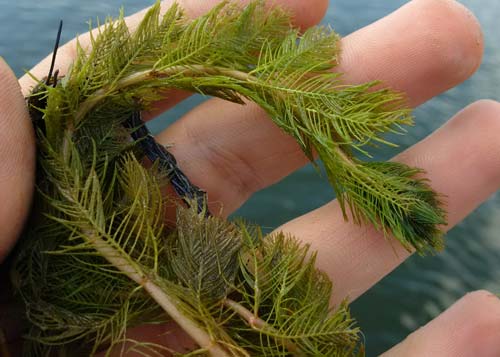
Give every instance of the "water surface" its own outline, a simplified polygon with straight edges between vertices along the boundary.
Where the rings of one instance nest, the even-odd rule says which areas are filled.
[[[413,257],[353,304],[353,313],[358,319],[363,329],[367,344],[369,357],[380,353],[401,339],[411,331],[430,320],[467,292],[476,289],[485,288],[498,293],[500,288],[500,197],[498,193],[448,234],[448,246],[445,252],[437,256],[424,258]],[[64,19],[63,41],[69,40],[74,34],[86,32],[88,26],[85,21],[98,16],[102,19],[107,15],[117,16],[119,7],[123,5],[128,15],[152,3],[148,1],[47,0],[43,1],[22,0],[14,1],[0,0],[0,53],[20,76],[52,50],[58,19]],[[498,29],[498,17],[500,13],[500,3],[496,0],[463,0],[464,4],[472,9],[481,22],[485,34],[486,50],[483,64],[478,72],[468,81],[421,106],[415,113],[418,125],[406,136],[397,138],[401,150],[405,149],[431,133],[462,108],[481,98],[499,99],[500,67],[500,33]],[[313,169],[308,166],[275,185],[258,193],[236,213],[270,230],[295,217],[320,206],[334,197],[324,177],[319,177]],[[345,35],[382,17],[401,6],[406,1],[394,0],[332,0],[324,23],[330,23],[340,34]],[[195,97],[171,111],[169,117],[178,117],[201,99]],[[378,159],[387,159],[397,152],[384,150],[376,155]],[[154,123],[153,128],[157,130],[166,125],[164,121]]]

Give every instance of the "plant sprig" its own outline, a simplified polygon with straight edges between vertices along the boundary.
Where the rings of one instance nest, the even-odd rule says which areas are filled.
[[[273,356],[350,356],[364,353],[359,333],[345,302],[334,308],[329,307],[332,285],[327,276],[315,268],[315,253],[294,238],[278,233],[263,238],[258,229],[198,212],[199,204],[188,209],[161,192],[170,175],[157,161],[147,170],[141,163],[145,150],[129,137],[137,128],[126,127],[127,120],[137,112],[150,109],[170,89],[185,89],[242,104],[252,101],[262,107],[282,130],[294,137],[310,160],[320,157],[346,217],[351,216],[355,223],[370,223],[387,235],[394,235],[405,248],[424,253],[443,247],[439,225],[446,221],[438,197],[421,175],[423,171],[397,163],[364,162],[353,154],[369,155],[367,147],[383,144],[392,145],[383,136],[389,132],[403,132],[403,126],[413,123],[402,95],[381,87],[378,81],[360,85],[344,85],[341,74],[334,71],[339,59],[339,36],[327,27],[314,27],[302,33],[291,26],[290,18],[282,9],[267,10],[259,0],[243,8],[224,2],[200,18],[188,21],[175,4],[161,16],[159,3],[152,7],[134,33],[130,33],[123,18],[107,21],[91,39],[90,50],[77,46],[77,56],[68,73],[61,80],[40,81],[29,100],[31,113],[42,117],[43,125],[37,126],[38,170],[35,206],[27,232],[18,249],[12,279],[25,304],[30,327],[27,348],[34,355],[80,351],[93,354],[100,350],[124,349],[125,342],[147,355],[171,349],[128,339],[126,329],[138,325],[175,321],[199,346],[189,353],[222,356],[268,355]],[[175,227],[164,224],[166,206],[178,205]]]

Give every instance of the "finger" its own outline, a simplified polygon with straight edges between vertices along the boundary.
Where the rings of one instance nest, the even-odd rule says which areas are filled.
[[[341,68],[345,73],[345,81],[356,82],[377,79],[408,94],[411,105],[417,105],[461,82],[477,69],[482,57],[482,39],[479,24],[463,6],[453,1],[431,0],[419,0],[410,2],[394,13],[344,39],[341,46],[344,50]],[[294,140],[285,134],[271,122],[263,110],[252,104],[241,106],[214,99],[193,110],[158,136],[158,140],[164,144],[174,144],[172,151],[177,158],[182,169],[193,181],[208,192],[213,212],[220,212],[219,205],[224,206],[223,214],[228,215],[240,206],[253,193],[276,182],[307,163],[307,160]]]
[[[269,6],[280,6],[288,10],[291,14],[296,25],[302,28],[306,28],[320,21],[326,11],[328,4],[328,0],[268,0]],[[177,2],[189,18],[195,18],[207,12],[222,0],[208,0],[204,1],[194,0],[165,0],[161,2],[162,13],[166,11],[173,3]],[[76,57],[77,53],[77,43],[75,38],[59,48],[57,55],[55,68],[60,70],[61,76],[65,73]],[[30,70],[30,74],[40,79],[47,75],[50,65],[52,56],[51,54]],[[172,93],[168,93],[170,100],[159,104],[165,109],[188,96],[189,93],[182,91],[175,91]],[[148,8],[141,11],[126,18],[126,22],[131,31],[135,29],[142,19]],[[30,90],[36,83],[31,76],[26,74],[19,81],[25,95],[29,94]],[[78,41],[83,48],[88,48],[90,45],[90,39],[89,32],[78,37]],[[240,1],[241,4],[248,3],[250,0]],[[93,34],[97,34],[97,30],[93,30]]]
[[[391,87],[407,94],[412,106],[418,105],[465,80],[478,69],[481,63],[483,51],[483,36],[478,21],[467,8],[453,0],[418,0],[409,2],[394,13],[347,37],[342,46],[341,72],[346,73],[346,79],[351,83],[360,83],[381,79]]]
[[[486,291],[477,291],[468,294],[435,319],[409,336],[402,342],[385,353],[381,357],[403,356],[410,357],[414,356],[423,357],[428,356],[453,357],[498,356],[500,352],[500,339],[498,339],[498,333],[500,326],[500,300],[494,295]],[[144,326],[130,330],[127,336],[135,340],[167,346],[179,352],[187,352],[194,347],[191,340],[184,335],[172,325],[167,324],[159,326]],[[135,356],[140,354],[134,352],[119,354],[131,345],[127,344],[116,348],[110,355],[118,355]]]
[[[500,300],[494,295],[486,291],[476,291],[465,296],[435,319],[409,336],[402,342],[381,356],[384,357],[400,356],[411,357],[424,357],[428,356],[453,357],[494,357],[500,355],[500,340],[497,335],[500,328]]]
[[[497,136],[500,131],[500,104],[492,101],[481,101],[466,108],[433,134],[396,157],[396,161],[423,168],[433,187],[436,191],[445,195],[445,208],[448,213],[448,225],[445,229],[449,229],[459,222],[500,187],[500,143]],[[278,229],[299,237],[306,243],[310,243],[313,249],[318,251],[317,267],[328,274],[335,283],[334,301],[338,302],[346,297],[352,300],[363,293],[407,258],[409,254],[395,241],[391,240],[391,244],[378,232],[367,226],[357,226],[350,222],[343,221],[339,204],[335,201],[288,223]]]
[[[32,127],[27,113],[26,106],[17,79],[7,64],[0,58],[0,203],[0,262],[6,256],[20,232],[28,211],[33,190],[34,184],[34,139]]]

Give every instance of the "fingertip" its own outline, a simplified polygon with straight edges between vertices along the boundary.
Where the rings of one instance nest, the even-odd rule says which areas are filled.
[[[493,352],[493,350],[497,352],[496,357],[500,351],[500,339],[498,339],[498,331],[500,331],[500,299],[494,294],[486,290],[478,290],[468,293],[443,313],[443,315],[436,320],[435,324],[439,324],[452,330],[456,325],[461,325],[464,343],[482,344],[488,346],[486,351]],[[487,356],[489,353],[480,353],[476,355]]]
[[[479,22],[467,8],[453,0],[415,0],[407,3],[396,11],[374,23],[346,37],[342,43],[344,49],[340,69],[345,75],[347,82],[358,83],[374,80],[383,80],[386,85],[406,93],[411,101],[411,105],[416,106],[463,81],[472,75],[480,66],[484,49],[483,36]]]
[[[487,197],[497,190],[498,190],[500,181],[500,146],[498,138],[500,131],[500,103],[493,100],[480,100],[471,105],[458,115],[457,124],[465,126],[471,134],[469,135],[473,137],[475,132],[476,139],[469,148],[468,153],[478,154],[477,169],[482,173],[483,181],[483,187],[491,187],[490,192],[487,193]],[[466,114],[468,110],[470,114]]]
[[[329,0],[311,0],[307,1],[301,0],[294,0],[292,1],[282,1],[283,6],[291,11],[293,17],[294,23],[302,29],[306,29],[312,26],[316,25],[322,20],[325,15],[329,5]]]
[[[463,306],[468,310],[470,314],[474,314],[477,310],[477,306],[482,306],[482,311],[487,311],[494,312],[494,316],[500,317],[500,300],[497,295],[494,294],[489,291],[482,289],[470,292],[469,292],[458,302],[459,306]]]
[[[467,118],[474,118],[474,121],[483,120],[493,126],[498,125],[500,122],[499,113],[500,115],[500,102],[490,99],[482,99],[477,101],[476,101],[466,107],[460,112],[457,115],[457,117],[462,118],[458,120],[467,120]]]
[[[484,290],[480,290],[467,294],[435,319],[410,335],[406,339],[383,355],[384,357],[397,356],[428,356],[457,357],[476,356],[491,357],[500,355],[500,340],[497,333],[500,329],[500,301],[496,295]]]
[[[428,30],[425,36],[436,44],[436,48],[443,56],[443,69],[447,69],[451,78],[454,74],[461,81],[465,80],[477,70],[481,64],[484,50],[484,46],[483,35],[479,21],[471,11],[462,4],[454,0],[416,0],[417,6],[421,6],[421,18],[425,23]],[[450,36],[445,42],[442,37],[436,36],[437,31]]]
[[[500,131],[500,103],[494,100],[488,99],[481,99],[469,105],[459,112],[444,126],[437,131],[446,130],[452,132],[455,130],[465,130],[461,127],[465,127],[470,130],[469,134],[472,135],[472,131],[478,132],[482,135],[487,135],[490,133],[498,134]],[[495,154],[499,153],[500,147],[496,143],[496,137],[492,138],[491,142],[485,139],[477,142],[480,144],[490,143],[496,146],[492,149]]]

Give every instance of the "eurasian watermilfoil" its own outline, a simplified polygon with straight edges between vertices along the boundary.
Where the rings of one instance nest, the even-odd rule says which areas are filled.
[[[411,112],[404,107],[404,97],[374,82],[361,85],[344,85],[341,74],[335,71],[339,56],[339,36],[327,27],[314,27],[302,33],[291,25],[290,17],[280,9],[267,10],[259,0],[243,8],[224,2],[196,20],[187,20],[175,4],[162,16],[158,3],[149,10],[135,31],[130,33],[122,17],[115,21],[109,19],[92,38],[90,50],[79,47],[77,57],[66,76],[41,79],[28,101],[36,129],[38,161],[36,198],[28,227],[18,247],[11,279],[26,308],[26,316],[31,326],[26,338],[25,351],[34,355],[67,354],[92,354],[124,345],[127,327],[173,321],[198,344],[189,355],[204,354],[215,356],[350,356],[364,353],[360,333],[345,303],[332,308],[329,304],[332,286],[327,276],[315,268],[315,255],[296,238],[277,233],[263,237],[259,229],[240,222],[230,222],[209,214],[202,189],[190,186],[174,162],[164,165],[169,152],[157,146],[140,125],[140,111],[150,110],[168,89],[177,88],[221,98],[244,105],[247,99],[261,106],[277,126],[293,137],[311,160],[320,157],[346,217],[359,224],[371,224],[409,249],[423,254],[443,247],[440,226],[446,220],[438,198],[418,169],[394,162],[364,162],[358,157],[369,156],[367,147],[388,144],[383,134],[404,132],[402,126],[412,124]],[[170,350],[165,347],[129,340],[129,344],[153,355]],[[165,225],[165,210],[168,205],[177,205],[176,226]],[[180,203],[161,190],[170,180],[186,203]],[[145,156],[154,162],[146,169],[142,164]]]

